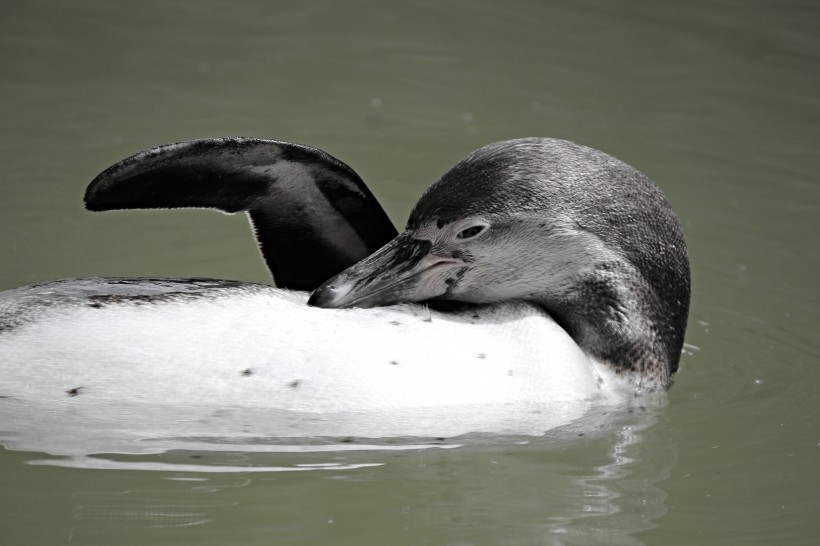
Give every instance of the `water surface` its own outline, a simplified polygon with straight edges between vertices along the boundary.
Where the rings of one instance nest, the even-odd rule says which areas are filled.
[[[29,451],[0,450],[0,523],[9,544],[526,544],[807,544],[820,532],[820,419],[818,415],[818,173],[820,169],[820,10],[811,2],[434,2],[396,8],[368,0],[275,5],[268,2],[145,2],[126,4],[87,0],[69,3],[11,0],[0,19],[0,289],[62,277],[105,275],[203,276],[265,282],[269,280],[243,218],[198,211],[91,214],[81,210],[84,185],[111,163],[146,147],[184,139],[231,134],[297,141],[326,149],[361,173],[399,227],[424,188],[469,151],[492,141],[535,134],[565,138],[605,150],[648,173],[666,192],[685,225],[693,268],[693,304],[682,369],[665,405],[607,417],[597,434],[568,430],[542,437],[473,437],[416,443],[402,440],[380,449],[285,449],[270,437],[238,445],[234,438],[204,437],[172,452],[137,455],[100,454],[77,461]]]

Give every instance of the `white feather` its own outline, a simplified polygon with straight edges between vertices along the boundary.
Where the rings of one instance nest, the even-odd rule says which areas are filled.
[[[80,423],[99,436],[101,430],[133,439],[224,433],[279,436],[450,436],[471,432],[499,432],[537,434],[578,417],[594,404],[612,402],[617,393],[615,376],[588,358],[551,318],[534,305],[507,303],[459,313],[440,313],[415,304],[372,309],[330,310],[305,306],[307,294],[271,289],[226,297],[183,299],[141,305],[116,303],[97,308],[87,306],[55,307],[33,321],[0,335],[0,352],[3,372],[0,387],[6,421],[30,422],[37,412],[49,427],[62,429]],[[245,423],[237,428],[236,416]]]

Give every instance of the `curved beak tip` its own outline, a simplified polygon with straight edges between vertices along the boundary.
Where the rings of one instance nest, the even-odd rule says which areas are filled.
[[[308,306],[323,308],[332,308],[339,307],[339,305],[335,305],[341,298],[341,294],[333,286],[322,285],[311,294],[307,302]]]

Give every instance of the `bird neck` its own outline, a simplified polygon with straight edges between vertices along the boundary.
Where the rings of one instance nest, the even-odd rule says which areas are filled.
[[[623,271],[619,265],[605,264],[581,275],[572,286],[559,297],[544,294],[535,299],[568,333],[587,354],[608,365],[617,373],[628,377],[643,388],[664,388],[669,387],[682,347],[670,348],[679,339],[682,346],[682,336],[673,335],[674,325],[664,318],[664,306],[650,286],[634,271]]]

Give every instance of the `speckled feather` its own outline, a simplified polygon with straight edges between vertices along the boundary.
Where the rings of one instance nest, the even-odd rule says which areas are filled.
[[[105,171],[90,187],[86,202],[92,210],[202,206],[228,211],[248,210],[273,276],[296,288],[317,287],[309,301],[319,306],[384,305],[435,298],[487,305],[443,313],[415,303],[368,309],[319,309],[306,305],[309,294],[260,285],[201,279],[68,279],[0,293],[0,401],[9,424],[16,419],[22,431],[36,415],[65,416],[65,403],[72,403],[71,419],[107,420],[108,431],[129,420],[135,438],[152,430],[153,422],[139,420],[141,413],[212,424],[212,409],[297,413],[296,435],[447,435],[478,431],[534,433],[576,418],[592,405],[623,399],[623,386],[667,387],[677,367],[689,310],[689,260],[679,222],[660,190],[643,174],[603,152],[555,139],[522,139],[492,144],[472,153],[427,190],[411,213],[407,230],[369,256],[396,232],[355,172],[323,152],[295,144],[253,139],[209,139],[160,147],[131,157]],[[278,414],[272,435],[289,434],[293,418]]]

